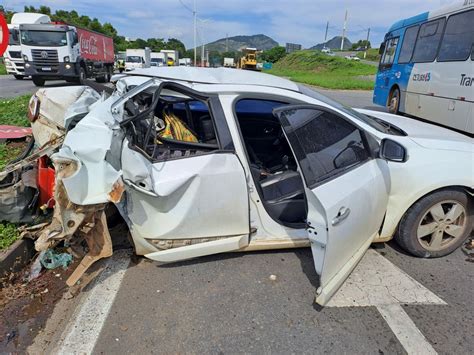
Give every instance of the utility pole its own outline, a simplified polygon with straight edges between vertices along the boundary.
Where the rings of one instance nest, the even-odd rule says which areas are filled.
[[[202,42],[201,51],[201,67],[202,67],[206,66],[204,65],[205,57],[205,48],[204,41]],[[202,41],[202,36],[200,36],[201,38]]]
[[[226,52],[228,52],[228,33],[226,33]]]
[[[327,21],[326,29],[325,34],[324,44],[326,44],[327,40],[328,29],[329,25],[329,21]]]
[[[196,68],[197,64],[197,40],[196,42],[197,33],[196,12],[196,0],[194,0],[193,14],[194,28],[194,65]]]
[[[347,22],[348,12],[346,8],[344,24],[343,28],[341,44],[340,50],[342,51],[344,46],[345,37],[346,31]]]
[[[366,59],[367,53],[369,42],[370,30],[370,26],[367,31],[367,37],[365,49],[364,55],[364,59]]]

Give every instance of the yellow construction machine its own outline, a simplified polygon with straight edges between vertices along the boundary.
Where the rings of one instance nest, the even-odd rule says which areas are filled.
[[[238,61],[238,66],[240,69],[253,70],[260,70],[258,69],[257,68],[257,49],[255,48],[247,48],[243,50],[244,56],[240,58],[239,63]]]

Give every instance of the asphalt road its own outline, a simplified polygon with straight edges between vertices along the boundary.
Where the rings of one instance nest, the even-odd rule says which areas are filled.
[[[22,80],[16,80],[13,76],[9,75],[0,75],[0,98],[8,98],[15,97],[20,95],[33,94],[38,88],[33,83],[30,79],[26,78]],[[75,85],[72,83],[68,83],[64,81],[47,81],[45,87],[49,87],[68,86]]]
[[[29,349],[30,353],[70,353],[79,349],[96,354],[129,353],[314,353],[393,354],[413,353],[417,345],[422,344],[423,353],[471,353],[474,348],[474,309],[471,304],[474,291],[474,266],[460,249],[445,258],[433,259],[414,258],[400,251],[394,243],[378,246],[375,250],[394,270],[395,274],[386,274],[386,264],[375,263],[372,270],[357,269],[339,292],[345,295],[346,305],[321,308],[314,304],[315,291],[318,285],[310,249],[270,252],[232,253],[212,256],[175,264],[163,265],[141,258],[130,261],[130,255],[119,254],[101,264],[107,267],[93,285],[87,286],[76,298],[60,300],[52,314],[44,331],[39,334]],[[350,106],[373,108],[370,92],[320,90],[325,94]],[[396,295],[396,304],[389,304],[402,311],[388,316],[381,306],[378,288],[384,281],[383,292]],[[0,76],[0,96],[10,81]],[[25,93],[34,91],[34,87],[26,85],[15,90]],[[411,280],[414,288],[401,287],[403,279]],[[430,297],[441,300],[442,304],[425,301]],[[368,304],[355,306],[363,298]]]

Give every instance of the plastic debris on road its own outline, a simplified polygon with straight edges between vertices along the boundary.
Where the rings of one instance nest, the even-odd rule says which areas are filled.
[[[67,253],[58,253],[53,250],[48,249],[44,254],[40,255],[40,260],[42,265],[47,269],[54,269],[61,266],[64,269],[66,269],[68,265],[72,262],[73,258],[71,254]]]

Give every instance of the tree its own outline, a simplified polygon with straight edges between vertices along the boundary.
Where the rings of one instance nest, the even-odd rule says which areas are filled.
[[[165,49],[173,50],[177,50],[179,53],[179,54],[181,58],[184,54],[186,50],[185,46],[180,40],[173,38],[169,38],[165,45]]]
[[[287,55],[285,47],[279,46],[277,46],[269,50],[264,51],[260,56],[263,61],[267,62],[274,63],[278,61]]]
[[[351,49],[354,50],[359,49],[357,48],[362,48],[367,49],[371,48],[371,44],[370,41],[364,40],[360,40],[355,43],[353,43]]]

